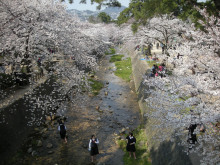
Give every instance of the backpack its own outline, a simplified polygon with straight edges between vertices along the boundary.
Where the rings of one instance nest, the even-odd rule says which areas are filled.
[[[65,134],[66,132],[65,126],[63,125],[64,124],[60,125],[60,134]]]

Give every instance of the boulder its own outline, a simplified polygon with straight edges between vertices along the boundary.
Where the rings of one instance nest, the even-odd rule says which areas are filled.
[[[126,130],[127,129],[123,128],[122,129],[120,132],[120,134],[124,134]]]
[[[93,74],[91,74],[90,77],[92,78],[96,75]]]
[[[117,131],[113,133],[115,134],[113,135],[117,136],[121,133],[118,131]]]
[[[34,128],[34,131],[39,132],[41,130],[38,128]]]
[[[41,133],[45,133],[47,130],[47,128],[45,128],[41,130]]]
[[[33,150],[34,149],[30,148],[27,150],[28,154],[31,154]]]
[[[46,116],[46,120],[51,121],[52,119],[52,117],[50,116]]]
[[[98,110],[98,112],[103,113],[105,111],[102,110]]]
[[[42,147],[43,145],[41,140],[37,140],[37,147]]]
[[[36,151],[32,151],[31,155],[33,156],[37,156],[37,152]]]
[[[55,152],[53,151],[48,151],[48,154],[53,154]]]
[[[97,121],[101,121],[101,118],[99,117],[98,116]]]

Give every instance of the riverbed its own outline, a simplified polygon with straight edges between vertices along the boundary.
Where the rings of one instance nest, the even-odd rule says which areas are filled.
[[[88,149],[89,138],[94,134],[100,140],[99,149],[100,154],[97,157],[97,164],[105,164],[113,165],[111,164],[123,165],[123,157],[124,153],[118,146],[115,139],[123,132],[128,132],[133,130],[140,124],[141,118],[135,90],[133,82],[126,82],[113,74],[115,69],[114,63],[109,62],[111,55],[106,55],[99,63],[99,68],[95,75],[96,79],[104,84],[104,87],[97,96],[93,96],[87,93],[82,93],[76,96],[72,102],[71,99],[67,106],[68,107],[64,114],[67,119],[66,123],[68,138],[68,143],[66,144],[61,141],[60,136],[57,130],[58,125],[56,121],[50,124],[44,134],[45,134],[44,138],[41,138],[42,142],[42,146],[36,149],[36,156],[26,155],[21,162],[28,164],[54,164],[63,164],[67,165],[78,164],[90,164],[90,157]],[[48,144],[52,144],[49,148]]]

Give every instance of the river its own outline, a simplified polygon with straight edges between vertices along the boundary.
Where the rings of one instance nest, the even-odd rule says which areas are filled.
[[[88,148],[89,140],[92,134],[95,134],[100,141],[99,148],[100,153],[97,157],[97,163],[100,164],[110,165],[115,164],[119,165],[123,164],[123,158],[124,152],[119,148],[115,142],[115,139],[123,128],[131,131],[139,125],[141,120],[140,113],[133,82],[126,82],[113,74],[114,63],[109,62],[111,55],[103,57],[99,63],[99,69],[96,73],[97,79],[103,83],[104,87],[97,96],[92,96],[85,93],[81,93],[74,98],[74,102],[68,102],[67,109],[64,114],[67,118],[66,124],[68,136],[68,143],[66,144],[61,141],[59,133],[57,131],[58,124],[56,122],[52,122],[48,127],[44,133],[45,137],[38,137],[42,142],[42,146],[37,148],[36,149],[37,156],[32,156],[27,154],[19,161],[16,163],[37,165],[42,164],[49,165],[60,164],[71,165],[75,164],[79,165],[90,164],[90,158]],[[52,144],[52,148],[47,146],[48,144]],[[20,115],[21,119],[22,115]]]

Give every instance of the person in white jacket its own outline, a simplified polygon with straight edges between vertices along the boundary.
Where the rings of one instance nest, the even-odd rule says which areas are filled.
[[[96,155],[99,154],[98,147],[97,143],[98,144],[99,144],[99,140],[94,136],[96,135],[92,135],[90,140],[89,143],[89,147],[91,158],[91,162],[94,162],[96,159]]]

